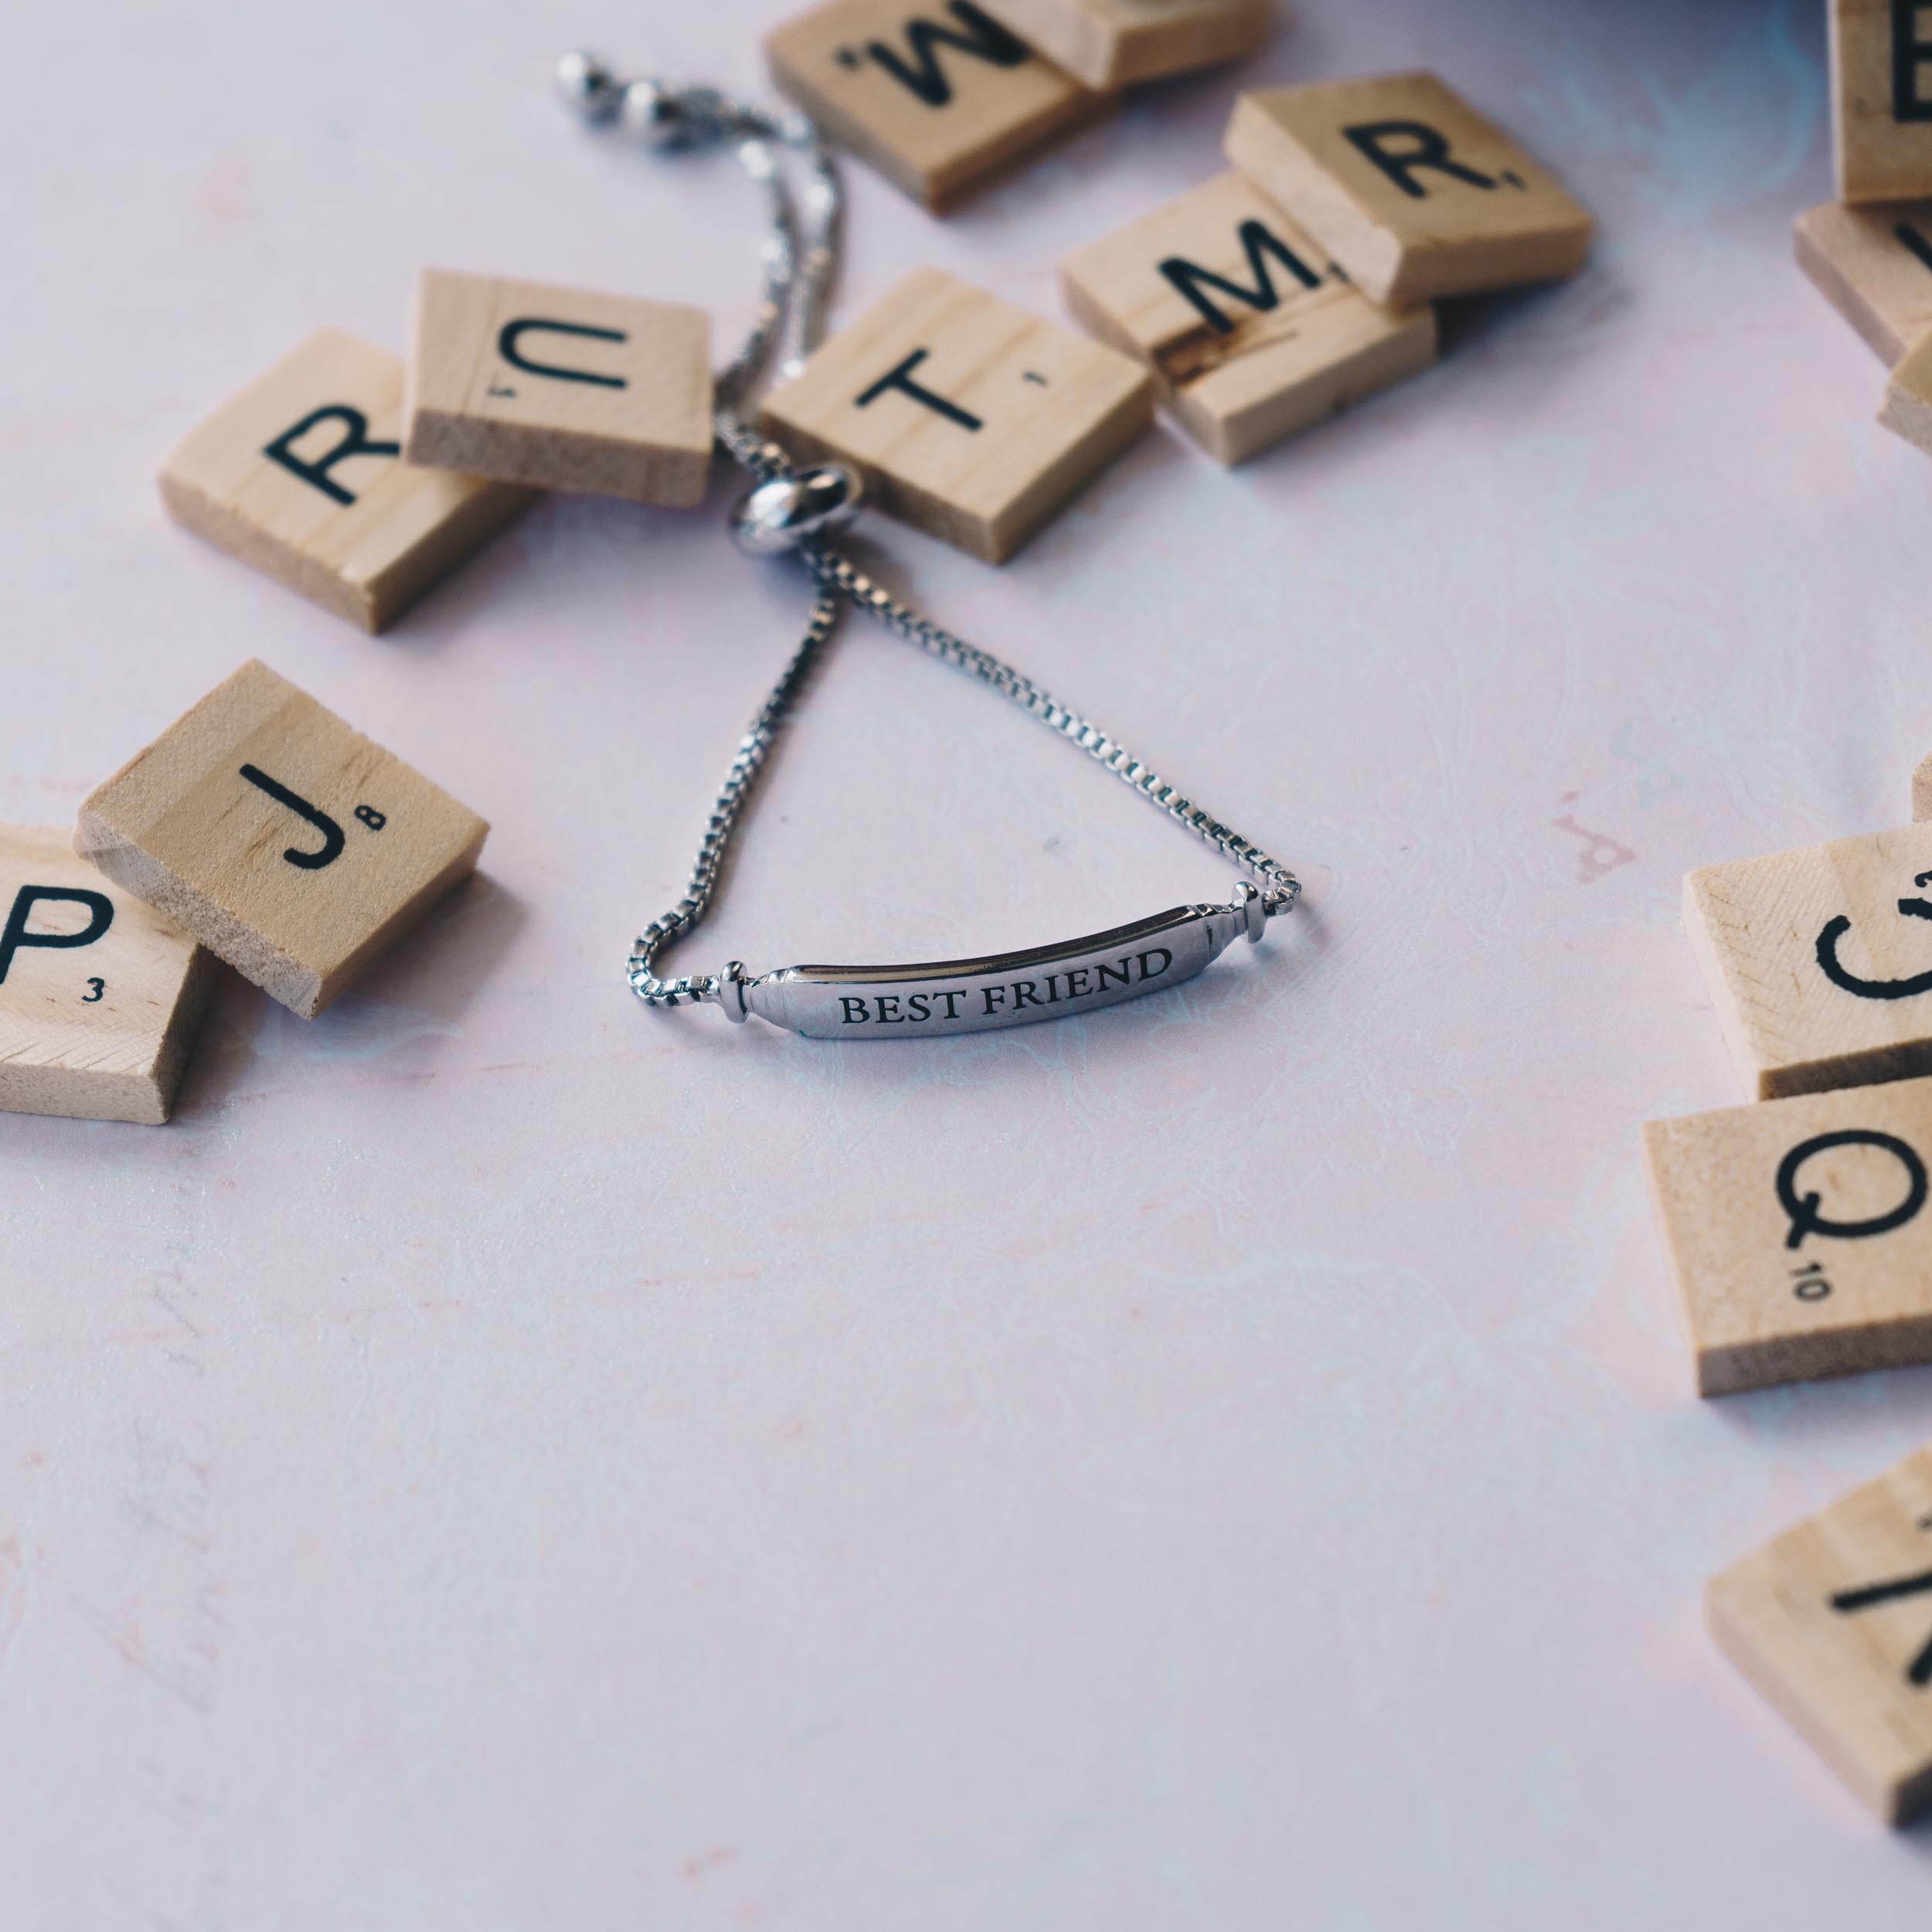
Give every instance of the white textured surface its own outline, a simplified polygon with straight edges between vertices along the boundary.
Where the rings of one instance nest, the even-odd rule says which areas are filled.
[[[165,9],[38,7],[12,18],[0,150],[0,600],[7,671],[0,818],[65,821],[90,786],[246,656],[259,654],[495,820],[482,886],[313,1026],[228,986],[166,1131],[0,1117],[0,1857],[10,1927],[485,1931],[760,1927],[933,1931],[1898,1926],[1923,1918],[1927,1841],[1880,1834],[1716,1655],[1699,1624],[1706,1573],[1926,1438],[1932,1383],[1923,1372],[1698,1405],[1638,1182],[1636,1123],[1740,1097],[1675,917],[1686,866],[1896,821],[1932,729],[1932,464],[1872,426],[1882,371],[1788,264],[1791,213],[1829,193],[1815,5],[1319,0],[1255,73],[1284,79],[1434,62],[1558,164],[1605,223],[1598,263],[1579,284],[1470,316],[1439,371],[1233,477],[1162,433],[1004,573],[888,532],[893,577],[1102,722],[1308,878],[1310,914],[1175,996],[977,1043],[844,1050],[634,1007],[617,970],[635,923],[674,896],[713,784],[799,621],[798,584],[739,564],[715,517],[553,502],[383,640],[367,641],[163,523],[151,476],[170,439],[318,322],[396,342],[424,262],[749,308],[746,192],[726,166],[651,165],[578,136],[546,97],[549,55],[586,39],[674,72],[753,83],[764,6],[448,0],[245,8],[185,0]],[[1226,889],[1223,868],[1047,736],[876,632],[851,630],[811,696],[695,964],[937,952],[1051,938]],[[940,228],[858,173],[849,311],[923,259],[1050,310],[1056,254],[1215,171],[1224,76],[1143,101]]]

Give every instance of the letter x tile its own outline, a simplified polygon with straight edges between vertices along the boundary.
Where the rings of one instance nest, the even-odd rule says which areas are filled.
[[[75,845],[111,879],[159,909],[274,998],[303,1017],[313,1017],[474,866],[488,829],[484,820],[258,662],[248,664],[198,704],[85,801]]]
[[[1932,1361],[1932,1080],[1916,1079],[1801,1096],[1646,1124],[1643,1138],[1654,1202],[1678,1287],[1700,1395],[1713,1396],[1789,1381]]]
[[[822,345],[799,376],[766,399],[764,427],[801,459],[845,461],[860,468],[882,508],[988,562],[1003,562],[1151,423],[1152,387],[1148,373],[1133,360],[930,267],[915,270],[858,321]]]
[[[405,463],[400,456],[403,366],[387,352],[337,329],[318,331],[188,434],[166,459],[158,480],[165,507],[182,524],[346,620],[372,632],[381,630],[417,597],[519,514],[532,498],[527,490]]]
[[[1707,1619],[1719,1648],[1883,1821],[1903,1824],[1932,1805],[1932,1450],[1922,1450],[1719,1574],[1706,1589]]]

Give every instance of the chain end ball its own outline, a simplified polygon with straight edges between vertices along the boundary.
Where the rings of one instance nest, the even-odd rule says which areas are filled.
[[[662,151],[691,145],[705,140],[718,124],[718,97],[708,90],[675,90],[661,82],[645,78],[624,80],[600,55],[577,49],[560,56],[553,71],[557,91],[566,105],[588,125],[617,125],[622,133],[648,149]]]

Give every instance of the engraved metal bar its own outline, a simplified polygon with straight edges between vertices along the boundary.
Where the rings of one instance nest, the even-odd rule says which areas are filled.
[[[733,1019],[751,1014],[806,1036],[855,1040],[923,1038],[996,1029],[1088,1012],[1177,985],[1199,974],[1237,937],[1258,937],[1258,895],[1247,886],[1233,904],[1179,906],[1129,925],[1052,946],[947,962],[871,966],[794,966],[749,979],[728,968],[720,1001]]]

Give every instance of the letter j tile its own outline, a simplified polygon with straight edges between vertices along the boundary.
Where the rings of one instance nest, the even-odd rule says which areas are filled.
[[[106,876],[162,912],[252,981],[303,1018],[315,1017],[384,950],[474,868],[488,828],[480,817],[257,661],[243,666],[101,786],[83,804],[74,844]]]

